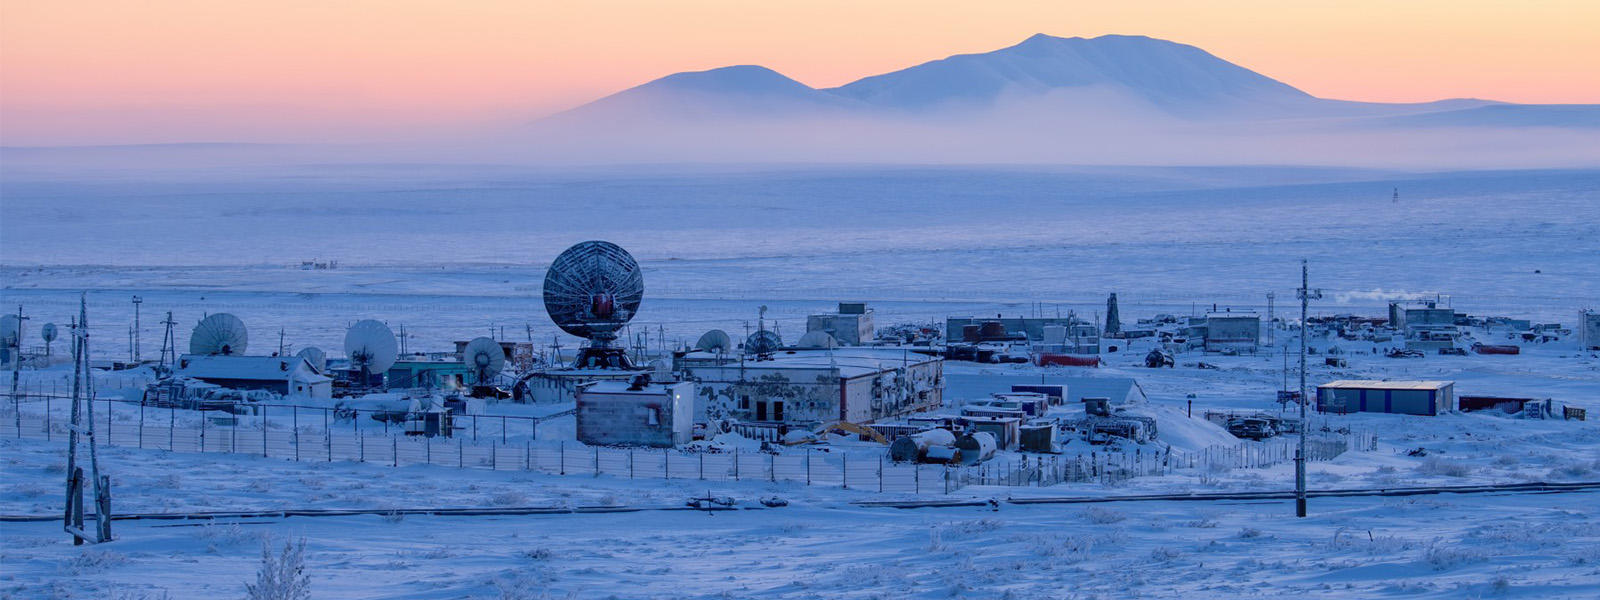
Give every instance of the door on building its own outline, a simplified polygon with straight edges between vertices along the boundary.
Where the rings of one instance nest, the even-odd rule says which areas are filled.
[[[767,403],[763,401],[759,401],[755,403],[756,409],[755,420],[758,421],[767,421]]]

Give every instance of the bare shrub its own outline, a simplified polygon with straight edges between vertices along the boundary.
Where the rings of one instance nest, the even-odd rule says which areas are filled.
[[[1084,515],[1090,522],[1103,525],[1120,522],[1126,519],[1126,515],[1119,511],[1108,507],[1094,506],[1090,506],[1084,510]]]
[[[273,553],[271,543],[263,543],[261,566],[254,584],[246,584],[246,600],[310,600],[310,579],[305,573],[305,543],[302,539],[295,543],[285,541],[282,551]]]

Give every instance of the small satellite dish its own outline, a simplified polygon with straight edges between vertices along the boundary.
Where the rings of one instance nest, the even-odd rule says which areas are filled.
[[[825,331],[812,331],[803,335],[796,343],[796,347],[807,349],[829,349],[839,347],[836,339]]]
[[[306,347],[295,354],[306,361],[315,370],[319,373],[326,371],[326,354],[320,348],[314,347]]]
[[[601,241],[585,241],[568,248],[553,261],[547,272],[543,286],[543,296],[546,309],[553,322],[567,333],[591,340],[595,345],[603,347],[616,338],[616,331],[634,317],[642,301],[644,289],[641,268],[627,251],[612,243]]]
[[[191,335],[189,353],[197,355],[243,355],[247,348],[247,332],[243,321],[230,313],[216,313],[203,318],[195,327]]]
[[[729,335],[721,329],[714,329],[707,332],[700,337],[695,346],[696,350],[718,353],[724,353],[729,351],[732,347],[732,341]]]
[[[474,374],[474,382],[478,385],[486,385],[503,370],[505,363],[505,355],[504,350],[499,343],[489,337],[479,337],[468,342],[462,353],[462,359],[466,366]]]
[[[768,354],[776,351],[782,347],[782,341],[779,335],[774,331],[762,329],[751,334],[746,340],[745,345],[745,349],[747,353],[758,354]]]
[[[58,336],[57,326],[53,323],[47,323],[42,326],[40,336],[47,343],[53,342]]]
[[[369,374],[386,372],[394,364],[398,357],[398,346],[396,338],[391,329],[382,322],[371,319],[359,321],[350,327],[345,338],[344,347],[352,366]]]
[[[8,348],[20,346],[21,329],[19,318],[15,315],[7,314],[0,318],[0,346]]]

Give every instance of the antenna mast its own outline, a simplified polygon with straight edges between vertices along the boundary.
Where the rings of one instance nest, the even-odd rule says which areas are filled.
[[[1299,405],[1300,410],[1299,441],[1295,459],[1296,493],[1296,511],[1298,517],[1306,517],[1307,511],[1306,470],[1306,444],[1308,424],[1306,412],[1306,344],[1308,328],[1308,305],[1310,300],[1322,298],[1321,289],[1311,290],[1308,286],[1308,268],[1307,261],[1302,259],[1302,286],[1296,291],[1301,304],[1299,375]]]

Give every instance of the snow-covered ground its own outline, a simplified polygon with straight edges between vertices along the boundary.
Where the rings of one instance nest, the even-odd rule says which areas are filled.
[[[1590,171],[1427,173],[1300,169],[813,169],[767,172],[528,173],[516,170],[352,167],[267,173],[8,175],[0,211],[0,306],[24,305],[30,325],[67,322],[87,289],[97,358],[126,358],[132,294],[143,296],[142,354],[156,356],[164,311],[173,310],[180,345],[203,312],[234,312],[251,326],[251,350],[316,345],[337,354],[345,325],[366,317],[406,325],[411,348],[433,350],[504,326],[506,337],[544,342],[554,334],[537,295],[545,264],[570,242],[612,238],[638,255],[646,268],[646,302],[635,327],[689,342],[713,326],[739,335],[762,304],[790,339],[803,331],[804,316],[843,300],[869,300],[881,325],[958,315],[1101,310],[1106,292],[1118,292],[1125,322],[1160,312],[1187,314],[1217,304],[1264,310],[1266,291],[1276,291],[1281,317],[1298,282],[1298,258],[1312,260],[1313,285],[1327,293],[1312,312],[1380,314],[1386,300],[1407,295],[1450,294],[1458,311],[1573,323],[1579,309],[1600,305],[1600,174]],[[861,506],[853,501],[920,496],[795,482],[712,482],[294,460],[212,452],[197,454],[118,446],[102,449],[117,513],[300,508],[633,507],[640,512],[479,517],[382,515],[194,522],[118,521],[113,545],[74,548],[55,522],[0,522],[0,598],[201,598],[237,596],[254,576],[263,540],[305,539],[316,598],[765,597],[817,598],[1432,597],[1594,598],[1600,595],[1600,493],[1316,499],[1304,521],[1283,501],[1155,502],[902,510]],[[1455,380],[1456,392],[1538,397],[1588,409],[1591,421],[1530,420],[1482,413],[1420,417],[1372,414],[1319,417],[1313,423],[1377,434],[1378,448],[1309,465],[1313,489],[1600,480],[1600,358],[1568,341],[1526,347],[1522,355],[1390,359],[1350,342],[1312,341],[1314,347],[1343,346],[1348,368],[1311,363],[1310,381],[1382,377]],[[1175,369],[1144,369],[1138,343],[1093,371],[949,364],[948,375],[1000,392],[1009,381],[1083,375],[1136,377],[1155,411],[1276,410],[1288,333],[1279,331],[1278,345],[1253,356],[1180,355]],[[1260,469],[1182,469],[1170,475],[1047,487],[971,486],[927,499],[1285,490],[1292,486],[1290,464]],[[0,514],[54,514],[60,510],[64,444],[0,435]],[[705,494],[733,497],[744,510],[710,513],[661,510]],[[340,260],[338,270],[302,271],[295,266],[311,259]],[[540,438],[571,438],[571,428],[556,421]],[[788,499],[788,507],[762,508],[758,498]]]

